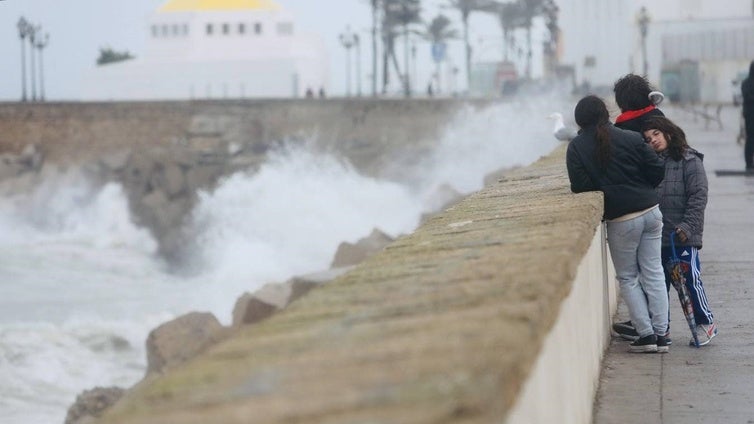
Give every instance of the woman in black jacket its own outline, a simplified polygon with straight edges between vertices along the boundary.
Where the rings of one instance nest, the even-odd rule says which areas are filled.
[[[665,165],[638,133],[617,128],[610,123],[606,104],[597,96],[587,96],[579,101],[575,109],[575,120],[581,130],[580,134],[569,143],[566,157],[568,173],[572,192],[602,191],[604,195],[604,218],[607,224],[608,242],[622,297],[628,308],[630,317],[639,336],[629,347],[630,352],[667,352],[668,300],[661,258],[662,215],[658,207],[659,201],[655,188],[663,180]]]

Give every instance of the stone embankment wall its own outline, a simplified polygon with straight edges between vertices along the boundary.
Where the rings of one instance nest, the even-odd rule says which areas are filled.
[[[126,188],[132,213],[136,222],[150,229],[158,241],[161,253],[168,258],[177,258],[190,237],[181,232],[181,224],[194,204],[198,190],[211,190],[221,178],[239,170],[253,171],[266,160],[268,153],[278,145],[307,143],[312,148],[335,153],[346,159],[363,174],[378,177],[393,177],[384,173],[386,169],[399,170],[404,162],[413,163],[427,151],[443,132],[446,124],[462,108],[488,105],[489,101],[470,101],[449,99],[397,100],[364,98],[360,99],[331,99],[160,102],[0,104],[0,180],[21,176],[19,190],[26,190],[43,168],[53,164],[59,167],[83,166],[91,177],[99,182],[118,181]]]
[[[591,422],[591,407],[605,344],[609,336],[608,324],[615,307],[615,296],[601,224],[602,198],[599,193],[570,194],[562,147],[528,168],[518,169],[425,222],[414,233],[400,238],[378,253],[261,322],[236,328],[229,336],[190,361],[136,385],[98,421],[112,424],[135,423],[346,423],[361,422],[392,423]]]

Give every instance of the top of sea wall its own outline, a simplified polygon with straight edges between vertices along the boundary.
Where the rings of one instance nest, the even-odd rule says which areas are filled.
[[[266,321],[239,329],[235,334],[185,365],[136,386],[101,419],[103,423],[314,423],[480,423],[503,422],[516,399],[559,312],[562,301],[571,291],[576,271],[598,228],[603,210],[601,193],[571,194],[564,163],[564,145],[529,167],[509,172],[500,182],[492,184],[425,222],[415,232],[400,239],[347,273],[306,295]]]

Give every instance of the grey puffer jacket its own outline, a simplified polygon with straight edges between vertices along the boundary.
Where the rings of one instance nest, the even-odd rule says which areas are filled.
[[[677,228],[682,229],[688,238],[687,243],[680,243],[676,237],[676,245],[694,246],[701,249],[702,245],[705,210],[708,198],[708,183],[703,163],[703,154],[692,148],[688,148],[681,161],[676,161],[669,157],[666,151],[659,154],[661,159],[665,161],[665,178],[657,187],[657,191],[660,198],[660,209],[663,215],[663,227],[662,246],[670,246],[669,234]]]

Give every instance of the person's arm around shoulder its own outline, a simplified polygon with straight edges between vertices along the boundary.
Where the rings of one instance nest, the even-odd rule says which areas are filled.
[[[703,227],[704,219],[704,215],[708,199],[708,182],[702,159],[694,154],[690,154],[684,161],[683,167],[686,198],[686,207],[682,222],[678,223],[678,228],[682,230],[687,238],[691,238],[694,233]]]
[[[589,191],[595,191],[599,189],[590,178],[578,152],[574,139],[569,143],[566,155],[566,162],[568,174],[571,185],[571,192],[578,193]]]

